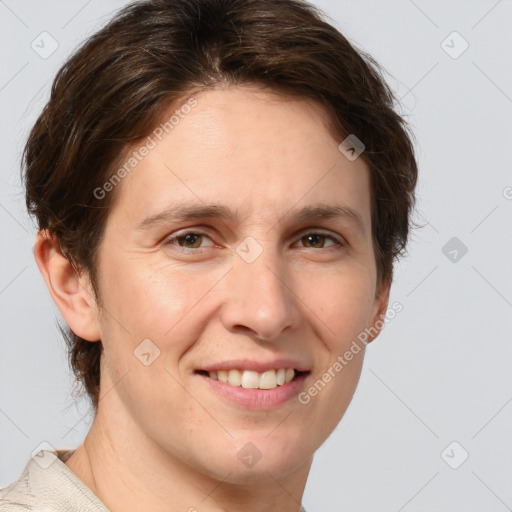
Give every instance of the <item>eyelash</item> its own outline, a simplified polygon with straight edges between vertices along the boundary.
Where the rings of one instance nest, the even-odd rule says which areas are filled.
[[[185,252],[195,252],[199,253],[208,247],[191,248],[183,247],[174,243],[179,239],[191,234],[205,236],[211,239],[207,233],[195,230],[188,230],[166,238],[162,243],[165,246],[175,246]],[[299,240],[304,237],[311,234],[320,235],[334,242],[339,247],[330,247],[317,249],[305,247],[306,249],[319,250],[327,250],[331,249],[338,250],[343,248],[347,245],[344,242],[333,235],[318,231],[311,230],[300,233]]]

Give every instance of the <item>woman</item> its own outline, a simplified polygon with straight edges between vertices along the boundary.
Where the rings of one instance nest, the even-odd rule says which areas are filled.
[[[298,512],[314,454],[341,420],[357,387],[366,345],[378,335],[386,314],[395,258],[406,248],[417,171],[411,140],[402,119],[392,109],[393,97],[371,58],[358,52],[313,6],[297,0],[149,0],[129,5],[77,50],[56,76],[50,100],[29,135],[23,158],[27,205],[39,224],[33,255],[66,324],[72,367],[91,400],[95,419],[83,443],[71,452],[49,446],[35,453],[18,480],[0,492],[0,510],[222,511],[269,511]]]

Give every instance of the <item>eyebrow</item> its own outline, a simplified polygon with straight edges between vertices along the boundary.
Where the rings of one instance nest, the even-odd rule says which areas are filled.
[[[137,231],[145,231],[156,227],[163,226],[173,222],[181,222],[193,219],[217,219],[227,221],[234,221],[237,217],[237,213],[228,207],[223,205],[206,204],[196,203],[186,203],[174,205],[159,213],[144,218],[137,226]],[[344,219],[355,225],[360,232],[365,234],[366,230],[361,216],[354,210],[348,206],[334,205],[320,203],[306,206],[300,209],[287,212],[282,218],[289,217],[294,221],[299,223],[316,220],[339,219]]]

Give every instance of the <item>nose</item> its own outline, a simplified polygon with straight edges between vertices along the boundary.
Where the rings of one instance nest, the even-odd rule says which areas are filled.
[[[225,328],[230,332],[243,333],[257,339],[265,341],[271,341],[279,338],[285,330],[292,330],[299,325],[300,317],[300,301],[293,289],[293,285],[290,281],[286,267],[286,263],[281,260],[267,246],[254,261],[246,260],[242,257],[235,255],[233,267],[228,274],[225,284],[225,299],[220,312],[221,320]]]

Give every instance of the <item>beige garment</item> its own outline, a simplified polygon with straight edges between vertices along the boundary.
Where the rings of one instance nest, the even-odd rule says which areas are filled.
[[[111,512],[99,499],[64,463],[74,450],[41,450],[29,460],[19,478],[7,487],[0,490],[0,512],[24,512],[28,511],[37,512]]]
[[[0,512],[111,512],[99,499],[64,463],[70,457],[74,450],[42,450],[29,460],[19,478],[7,487],[0,490]],[[306,512],[303,507],[300,512]]]

